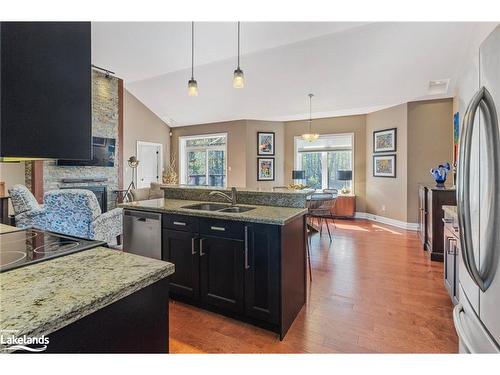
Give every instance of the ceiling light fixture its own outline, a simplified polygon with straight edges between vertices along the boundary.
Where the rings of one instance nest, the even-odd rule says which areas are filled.
[[[234,72],[233,83],[233,87],[236,88],[244,88],[244,74],[242,70],[240,68],[240,22],[237,23],[238,29],[238,63],[237,68]]]
[[[198,87],[197,82],[194,78],[194,20],[191,25],[191,51],[192,59],[191,74],[191,78],[188,82],[188,95],[191,96],[197,96],[198,94]]]
[[[320,134],[316,133],[312,133],[312,97],[315,95],[311,93],[309,95],[308,93],[309,99],[309,121],[308,119],[309,127],[309,132],[301,135],[302,139],[308,142],[312,142],[318,139]]]

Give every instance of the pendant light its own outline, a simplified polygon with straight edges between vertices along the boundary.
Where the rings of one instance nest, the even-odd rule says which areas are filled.
[[[238,27],[238,63],[237,68],[234,72],[233,83],[233,87],[238,89],[240,88],[244,88],[244,74],[242,70],[240,68],[240,22],[237,23]]]
[[[314,96],[311,92],[309,95],[308,93],[309,99],[309,119],[308,121],[309,125],[309,129],[308,133],[305,133],[301,135],[302,139],[308,142],[312,142],[318,139],[320,134],[316,133],[312,133],[312,97]]]
[[[191,96],[197,96],[198,94],[198,87],[197,82],[194,78],[194,22],[192,22],[191,29],[191,56],[192,54],[191,78],[188,82],[188,95]]]

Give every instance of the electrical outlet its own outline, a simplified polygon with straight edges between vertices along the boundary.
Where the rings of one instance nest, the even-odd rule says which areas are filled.
[[[384,205],[382,205],[382,212],[385,212],[386,210],[386,206]]]

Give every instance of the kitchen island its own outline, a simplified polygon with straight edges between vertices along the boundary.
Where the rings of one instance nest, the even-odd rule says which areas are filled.
[[[98,247],[35,264],[0,273],[0,328],[4,341],[10,336],[21,337],[25,335],[29,337],[48,336],[49,340],[45,352],[68,353],[122,353],[129,352],[168,353],[168,276],[174,273],[174,264],[155,260],[102,247]],[[8,345],[0,344],[1,352],[9,352]]]
[[[170,281],[170,296],[175,299],[274,331],[282,339],[305,303],[306,297],[306,208],[259,205],[237,204],[245,212],[227,212],[233,206],[208,201],[163,198],[122,204],[124,211],[124,251],[137,252],[136,248],[127,248],[127,244],[136,244],[140,251],[140,243],[151,237],[159,238],[157,257],[175,264],[176,270]],[[197,195],[188,190],[183,190],[191,199]],[[151,220],[155,221],[154,228],[147,223]],[[207,199],[207,195],[202,193],[201,198]],[[263,197],[269,203],[269,196]],[[153,212],[156,219],[150,219]]]

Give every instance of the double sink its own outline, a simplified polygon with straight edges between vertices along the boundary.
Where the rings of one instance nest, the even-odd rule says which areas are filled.
[[[241,213],[249,211],[255,209],[255,207],[236,206],[232,205],[223,204],[217,203],[202,203],[198,204],[190,205],[181,207],[181,208],[197,210],[208,211],[212,211],[228,213]]]

